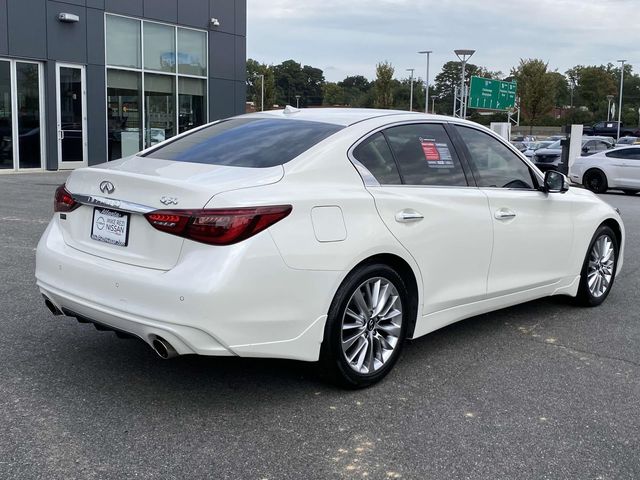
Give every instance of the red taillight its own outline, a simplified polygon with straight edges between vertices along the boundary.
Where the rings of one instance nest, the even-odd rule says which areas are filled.
[[[273,206],[223,209],[187,210],[157,210],[144,215],[153,227],[159,230],[203,243],[215,245],[228,245],[240,242],[258,233],[288,216],[292,209],[292,205]]]
[[[73,196],[66,190],[65,184],[62,184],[56,189],[54,199],[54,212],[70,212],[74,210],[80,206],[80,204],[74,200]]]

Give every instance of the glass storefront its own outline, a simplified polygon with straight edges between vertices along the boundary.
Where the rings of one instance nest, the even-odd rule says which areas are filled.
[[[106,14],[107,84],[109,160],[123,157],[207,122],[207,32],[164,24]]]
[[[41,168],[42,164],[43,124],[41,86],[42,78],[40,64],[34,62],[0,59],[0,169],[18,169]]]

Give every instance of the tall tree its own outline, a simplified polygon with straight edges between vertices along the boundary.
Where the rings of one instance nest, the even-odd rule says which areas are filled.
[[[348,76],[343,81],[338,82],[338,86],[342,88],[344,92],[344,103],[353,107],[366,107],[371,105],[371,96],[372,82],[360,74],[355,76]]]
[[[375,104],[376,108],[388,109],[393,107],[393,83],[394,67],[387,61],[376,64],[375,98]]]
[[[531,127],[531,131],[536,121],[551,111],[554,101],[554,77],[547,70],[548,64],[541,60],[537,59],[521,59],[518,67],[512,70],[512,75],[517,81],[521,107],[525,118]]]
[[[261,109],[262,97],[262,79],[261,75],[264,75],[264,104],[265,110],[272,108],[275,102],[275,83],[273,67],[260,63],[253,59],[248,59],[246,64],[247,76],[246,74],[247,96],[248,101],[254,102],[256,110]]]

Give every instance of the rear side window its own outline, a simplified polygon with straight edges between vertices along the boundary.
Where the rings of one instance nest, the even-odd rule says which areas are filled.
[[[605,154],[608,157],[627,159],[640,160],[640,148],[625,148],[627,149],[614,150],[610,152]]]
[[[285,164],[329,136],[341,130],[342,126],[332,124],[299,120],[243,118],[244,119],[232,119],[214,124],[175,140],[144,155],[145,157],[186,162],[241,167],[264,168]]]
[[[376,133],[364,141],[355,148],[353,152],[354,158],[367,168],[381,185],[402,184],[397,167],[390,149],[386,140],[382,133]]]
[[[466,178],[455,151],[443,126],[439,124],[410,124],[390,128],[384,131],[398,164],[401,176],[405,184],[410,185],[441,186],[467,186]]]

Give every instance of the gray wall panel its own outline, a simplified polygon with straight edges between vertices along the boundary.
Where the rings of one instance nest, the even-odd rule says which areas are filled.
[[[178,5],[177,7],[178,0],[144,0],[144,17],[146,18],[159,20],[173,23],[177,23],[178,9]]]
[[[234,57],[235,71],[235,80],[244,82],[246,79],[246,38],[241,36],[234,36],[235,44],[235,53]]]
[[[104,10],[105,6],[105,0],[86,0],[86,5],[87,7],[99,9]]]
[[[64,3],[77,5],[80,6],[86,6],[86,0],[63,0]]]
[[[105,162],[107,158],[106,129],[107,129],[106,116],[106,109],[105,74],[104,67],[97,65],[89,65],[86,70],[87,85],[91,85],[91,94],[87,96],[88,158],[89,165],[93,165]]]
[[[209,69],[209,76],[224,79],[235,80],[235,65],[234,61],[235,55],[235,36],[228,34],[210,31],[209,36],[209,58],[210,62]]]
[[[235,81],[235,93],[234,114],[238,114],[245,113],[246,109],[246,82]]]
[[[240,112],[236,112],[235,103],[235,82],[231,80],[217,79],[212,78],[209,82],[209,98],[211,99],[209,103],[210,116],[209,120],[211,121],[232,116]]]
[[[220,26],[212,28],[219,32],[235,33],[235,0],[209,0],[210,4],[210,17],[217,18],[220,22]]]
[[[0,0],[0,55],[8,55],[8,50],[7,13],[7,0]]]
[[[87,29],[86,8],[64,3],[49,1],[47,5],[47,32],[48,58],[66,62],[83,63],[87,63]],[[76,23],[63,23],[58,20],[59,13],[70,13],[80,16],[80,21]]]
[[[235,34],[237,35],[246,36],[246,25],[247,9],[246,0],[236,0],[235,7]]]
[[[105,9],[107,12],[123,14],[125,15],[142,16],[143,14],[143,0],[105,0]]]
[[[55,62],[49,61],[44,64],[45,108],[46,126],[46,168],[49,170],[58,170],[57,135],[56,85]]]
[[[178,5],[178,23],[186,26],[190,26],[198,28],[209,29],[209,9],[208,0],[205,1],[201,0],[179,0]]]
[[[87,62],[90,64],[104,65],[105,61],[104,28],[104,12],[101,10],[87,8]]]
[[[26,2],[23,0],[8,0],[8,54],[16,56],[38,58],[46,58],[47,54],[46,21],[46,0],[33,0]]]

